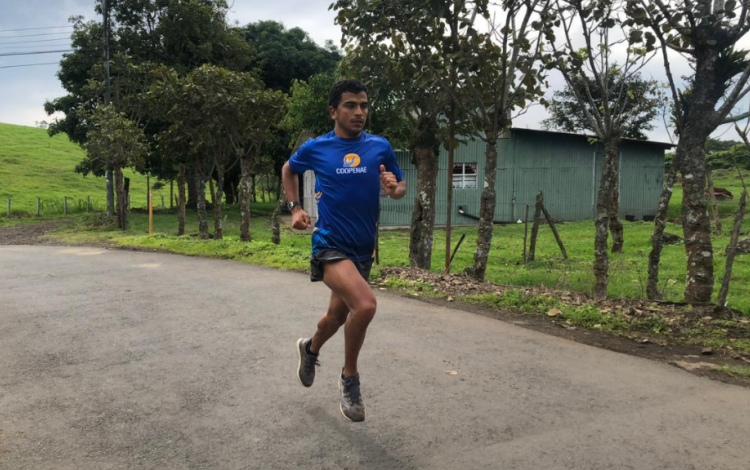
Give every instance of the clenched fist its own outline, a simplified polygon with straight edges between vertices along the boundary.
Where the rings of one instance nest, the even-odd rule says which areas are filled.
[[[394,196],[397,188],[398,184],[396,177],[392,172],[387,172],[384,165],[380,164],[380,180],[382,189],[390,196]]]
[[[292,214],[292,228],[299,230],[304,230],[311,227],[311,220],[309,216],[302,208],[298,206],[297,208],[293,209]]]

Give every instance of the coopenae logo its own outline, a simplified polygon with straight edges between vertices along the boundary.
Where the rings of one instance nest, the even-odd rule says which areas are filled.
[[[359,167],[361,160],[357,154],[351,153],[346,155],[343,159],[343,168],[337,168],[335,173],[339,174],[364,173],[367,173],[367,167]]]
[[[359,156],[357,154],[351,153],[345,156],[343,161],[343,165],[344,167],[353,168],[358,167],[361,161]]]

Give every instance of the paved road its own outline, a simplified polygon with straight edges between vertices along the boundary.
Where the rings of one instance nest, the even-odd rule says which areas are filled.
[[[750,391],[696,377],[666,365],[589,347],[524,329],[508,323],[378,292],[379,311],[367,340],[361,367],[368,417],[364,424],[347,423],[339,414],[336,378],[342,364],[343,337],[336,336],[321,355],[322,368],[312,389],[302,388],[294,377],[296,338],[309,334],[328,299],[324,285],[309,283],[304,275],[215,260],[87,248],[0,246],[0,468],[5,469],[420,469],[608,469],[747,470],[750,466]]]

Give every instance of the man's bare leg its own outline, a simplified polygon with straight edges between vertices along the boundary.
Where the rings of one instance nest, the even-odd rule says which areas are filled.
[[[318,354],[323,345],[337,332],[340,327],[346,323],[349,309],[344,301],[336,293],[332,291],[328,310],[319,320],[316,333],[312,338],[310,349],[314,354]]]
[[[376,310],[376,298],[369,285],[359,273],[352,261],[348,260],[326,262],[324,269],[324,282],[344,303],[350,312],[345,324],[345,363],[343,372],[346,377],[358,377],[357,360],[364,341],[367,328],[374,317]]]

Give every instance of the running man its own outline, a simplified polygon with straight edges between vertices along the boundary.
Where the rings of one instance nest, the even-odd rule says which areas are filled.
[[[319,353],[324,344],[343,326],[345,334],[345,360],[339,383],[341,398],[340,409],[345,418],[356,422],[365,421],[365,409],[360,390],[360,379],[357,364],[368,326],[376,313],[376,299],[368,283],[372,265],[381,187],[391,198],[398,199],[405,195],[406,187],[392,147],[386,139],[363,132],[369,109],[367,91],[363,84],[354,80],[340,80],[331,89],[329,95],[329,112],[335,123],[334,131],[303,144],[283,167],[282,177],[294,228],[303,229],[311,226],[311,220],[299,203],[298,175],[313,169],[316,177],[315,189],[319,215],[312,237],[311,280],[324,282],[332,291],[328,311],[318,321],[317,330],[312,338],[300,338],[297,342],[298,363],[297,376],[302,385],[309,387],[313,384]]]

